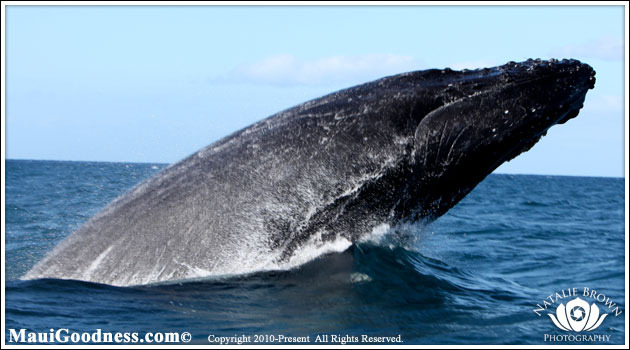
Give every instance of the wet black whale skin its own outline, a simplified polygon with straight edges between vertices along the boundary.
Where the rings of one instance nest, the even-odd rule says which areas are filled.
[[[492,68],[459,71],[435,69],[399,74],[336,92],[283,111],[224,138],[174,164],[116,200],[72,234],[23,277],[27,279],[45,277],[83,280],[116,285],[133,285],[185,279],[200,276],[244,273],[263,269],[284,268],[303,262],[308,252],[318,254],[335,242],[343,248],[383,224],[393,226],[402,222],[440,216],[453,206],[499,165],[532,147],[551,126],[577,116],[588,90],[594,87],[594,72],[591,67],[576,60],[529,60]]]

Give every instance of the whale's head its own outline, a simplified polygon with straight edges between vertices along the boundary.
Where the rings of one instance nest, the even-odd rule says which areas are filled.
[[[501,164],[530,149],[546,132],[553,125],[564,122],[576,116],[582,107],[587,91],[595,86],[595,72],[591,67],[576,60],[530,60],[520,63],[511,62],[500,67],[466,71],[424,71],[432,75],[431,86],[424,84],[417,92],[418,100],[426,104],[428,90],[434,104],[429,112],[420,117],[415,133],[411,162],[418,182],[424,184],[415,192],[415,200],[422,210],[421,216],[439,216],[459,201],[478,183]]]

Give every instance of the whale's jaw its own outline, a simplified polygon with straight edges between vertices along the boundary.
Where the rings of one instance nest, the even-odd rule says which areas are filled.
[[[595,86],[595,72],[591,67],[576,60],[548,61],[530,60],[522,63],[511,63],[491,69],[469,71],[470,78],[459,77],[456,82],[463,85],[480,84],[479,74],[489,76],[489,80],[497,79],[503,82],[498,84],[484,84],[485,89],[448,103],[427,114],[418,125],[415,135],[414,153],[412,163],[416,174],[420,174],[418,182],[422,184],[417,190],[413,207],[421,208],[418,215],[436,217],[445,213],[497,167],[532,148],[552,125],[561,124],[577,116],[583,105],[587,91]]]

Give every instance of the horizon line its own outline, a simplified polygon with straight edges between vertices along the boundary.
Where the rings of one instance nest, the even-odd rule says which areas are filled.
[[[132,164],[142,164],[165,165],[169,166],[178,162],[167,163],[159,161],[152,162],[148,161],[119,161],[97,160],[73,160],[51,159],[38,159],[16,158],[6,158],[5,156],[4,161],[29,161],[52,162],[66,162],[89,163],[93,163]],[[547,174],[525,173],[496,172],[495,171],[497,170],[496,170],[487,175],[512,175],[535,176],[544,176],[567,177],[579,177],[602,178],[625,179],[625,176],[595,175],[565,174]],[[182,160],[186,158],[185,156]]]

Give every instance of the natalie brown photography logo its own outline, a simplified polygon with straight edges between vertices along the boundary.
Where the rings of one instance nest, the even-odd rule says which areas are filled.
[[[590,333],[598,328],[603,323],[607,316],[612,315],[616,317],[622,314],[623,310],[609,297],[602,293],[585,286],[583,289],[573,288],[560,291],[550,295],[534,308],[533,312],[540,316],[544,314],[548,315],[555,327],[565,332],[571,332],[567,334],[545,334],[544,339],[546,341],[580,342],[609,341],[611,335]]]

